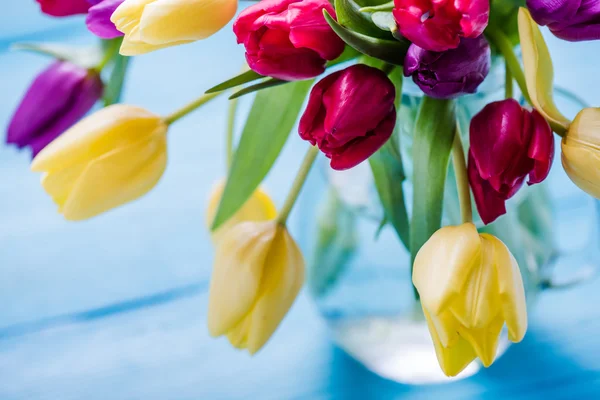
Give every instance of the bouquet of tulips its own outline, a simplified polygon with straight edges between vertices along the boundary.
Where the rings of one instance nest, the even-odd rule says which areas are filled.
[[[565,117],[553,102],[553,66],[540,26],[547,26],[554,35],[569,42],[600,39],[600,0],[264,0],[250,3],[233,21],[233,32],[245,51],[247,65],[240,74],[210,88],[196,100],[164,117],[142,108],[118,103],[130,57],[208,38],[235,18],[238,0],[37,0],[44,13],[59,17],[85,13],[88,29],[102,39],[102,47],[85,49],[49,44],[21,44],[22,48],[53,56],[56,60],[33,81],[8,126],[6,142],[33,152],[32,171],[42,173],[42,185],[67,220],[88,219],[141,197],[155,186],[167,166],[167,133],[169,127],[215,97],[227,93],[231,101],[230,116],[235,113],[236,99],[252,93],[255,97],[239,142],[233,143],[233,116],[224,137],[230,158],[228,176],[211,195],[207,215],[216,252],[209,299],[208,328],[213,336],[225,335],[233,346],[255,353],[268,341],[296,298],[304,282],[304,258],[285,223],[320,150],[335,170],[350,169],[368,160],[385,215],[412,256],[412,280],[427,321],[440,366],[449,377],[457,374],[478,357],[486,367],[493,363],[501,330],[506,325],[510,341],[519,342],[527,329],[526,299],[520,269],[507,246],[493,235],[479,233],[473,221],[472,196],[484,225],[507,213],[505,203],[527,184],[535,185],[545,180],[552,166],[555,142],[553,133],[561,137],[562,167],[577,186],[594,197],[600,197],[600,108],[583,109],[573,121]],[[403,189],[404,169],[398,148],[397,119],[404,78],[410,78],[424,93],[414,128],[412,210],[408,213]],[[298,137],[311,143],[284,204],[278,209],[261,185],[299,119]],[[476,92],[490,71],[492,60],[505,62],[505,100],[488,104],[471,120],[468,135],[461,136],[454,100]],[[445,182],[450,158],[453,164],[463,222],[457,226],[441,226]],[[105,107],[89,116],[84,116],[101,99]]]

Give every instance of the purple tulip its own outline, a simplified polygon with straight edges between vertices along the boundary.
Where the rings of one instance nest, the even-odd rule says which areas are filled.
[[[475,93],[478,87],[483,81],[490,70],[491,58],[490,46],[483,35],[473,39],[463,38],[457,48],[443,52],[435,52],[426,50],[414,44],[410,46],[405,59],[404,70],[404,76],[412,76],[414,81],[427,96],[444,99],[452,98],[469,93]]]
[[[600,0],[527,0],[527,5],[533,18],[539,25],[548,26],[552,33],[559,38],[569,41],[577,41],[596,40],[600,39]]]
[[[110,19],[115,10],[125,1],[123,0],[88,0],[92,5],[88,11],[86,22],[88,29],[97,36],[104,39],[110,39],[123,36],[123,33],[118,30]]]
[[[99,75],[84,68],[65,61],[56,61],[36,78],[26,93],[11,120],[8,128],[6,142],[15,145],[19,148],[30,147],[34,156],[58,136],[73,125],[87,113],[102,95],[103,85]]]

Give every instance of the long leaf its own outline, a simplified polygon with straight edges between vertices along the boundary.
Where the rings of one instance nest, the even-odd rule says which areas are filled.
[[[68,61],[86,68],[93,68],[103,59],[103,51],[101,46],[94,46],[80,47],[56,43],[16,43],[11,46],[11,49],[16,50],[28,51],[58,59]]]
[[[413,147],[413,207],[410,228],[410,244],[412,261],[422,246],[441,225],[444,190],[450,153],[454,137],[456,120],[455,111],[455,103],[451,100],[441,100],[425,97],[421,104],[415,127]]]
[[[274,78],[270,78],[264,81],[247,87],[236,92],[229,97],[229,100],[233,100],[245,95],[272,87],[281,85],[289,83],[289,81],[282,80]]]
[[[327,22],[338,36],[346,43],[360,52],[366,55],[377,58],[392,64],[399,65],[403,65],[404,59],[409,46],[408,42],[404,41],[380,39],[349,30],[341,25],[324,10],[323,12]]]
[[[257,80],[261,79],[265,77],[251,70],[249,70],[236,76],[207,90],[206,93],[213,93],[223,91],[229,89]]]
[[[352,0],[335,0],[335,6],[337,21],[343,26],[352,31],[376,38],[387,39],[392,39],[389,33],[378,28],[372,21],[369,15],[360,11],[359,12],[360,6]]]
[[[256,96],[237,148],[220,204],[213,223],[212,230],[217,228],[235,214],[257,188],[270,170],[281,151],[296,121],[313,80],[294,82],[284,85],[260,91]]]

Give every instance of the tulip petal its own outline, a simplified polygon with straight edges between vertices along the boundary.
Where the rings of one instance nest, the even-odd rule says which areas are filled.
[[[471,223],[466,223],[456,227],[452,226],[444,227],[435,232],[419,251],[415,259],[412,280],[420,295],[423,306],[438,316],[462,291],[473,269],[481,264],[481,241],[475,225]]]
[[[532,18],[528,10],[524,8],[520,8],[518,18],[519,31],[527,88],[532,102],[534,106],[545,118],[566,131],[571,121],[563,115],[555,105],[553,95],[553,87],[554,73],[552,60],[545,41],[538,26]]]
[[[160,138],[148,138],[126,147],[118,148],[90,162],[83,171],[74,186],[62,210],[64,217],[68,220],[80,220],[87,219],[134,200],[144,195],[154,187],[162,176],[166,166],[166,136]]]
[[[504,320],[501,315],[497,315],[491,322],[490,324],[478,329],[469,329],[459,325],[459,335],[469,342],[476,354],[481,360],[485,367],[489,367],[494,361],[496,354],[501,331],[504,324]]]
[[[567,138],[561,143],[562,153],[561,159],[563,167],[570,179],[581,189],[597,199],[600,199],[600,155],[597,150],[579,145],[571,145],[574,141]]]
[[[448,311],[445,311],[438,315],[429,314],[430,321],[435,328],[439,340],[443,347],[451,347],[456,345],[460,339],[459,332],[460,323],[452,313]]]
[[[45,173],[42,177],[41,183],[43,188],[52,198],[55,203],[59,206],[59,212],[62,213],[65,204],[71,192],[79,177],[83,173],[88,163],[79,163],[59,171],[51,173]]]
[[[258,223],[246,222],[241,223],[230,229],[217,246],[209,293],[208,325],[209,333],[214,337],[229,333],[233,329],[237,327],[252,310],[260,293],[261,282],[267,257],[271,250],[276,231],[273,227],[274,222]]]
[[[294,302],[304,282],[304,260],[301,252],[294,240],[290,237],[285,227],[278,226],[277,230],[264,265],[265,269],[260,288],[260,295],[252,311],[252,322],[249,328],[247,347],[250,354],[254,354],[263,347],[275,331]]]
[[[514,342],[520,342],[523,338],[527,329],[527,313],[524,287],[519,267],[514,257],[504,243],[494,236],[482,233],[481,238],[486,249],[493,254],[493,261],[498,277],[498,290],[502,307],[502,313],[507,325],[509,339]]]
[[[463,370],[477,357],[471,345],[468,341],[461,337],[455,345],[451,347],[444,347],[440,340],[437,332],[431,320],[430,315],[424,307],[423,308],[424,314],[426,318],[433,342],[440,367],[445,374],[450,377],[458,375]]]

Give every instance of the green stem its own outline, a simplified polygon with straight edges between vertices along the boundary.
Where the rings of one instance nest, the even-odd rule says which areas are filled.
[[[519,61],[515,53],[511,42],[502,31],[489,25],[485,32],[485,33],[489,40],[500,50],[511,73],[518,85],[526,101],[531,105],[531,101],[528,92],[524,73],[522,69]]]
[[[464,150],[462,144],[460,128],[457,120],[455,136],[453,143],[452,154],[455,176],[458,192],[461,214],[462,223],[472,222],[472,209],[468,176]]]
[[[305,182],[309,172],[318,154],[318,148],[315,146],[311,146],[305,156],[289,193],[282,208],[277,217],[276,220],[279,225],[285,225],[292,209]]]
[[[185,106],[178,110],[167,116],[163,119],[165,123],[169,125],[185,116],[194,111],[198,108],[224,92],[219,92],[215,93],[205,94],[196,99]]]
[[[513,78],[508,64],[505,60],[505,80],[506,78],[505,87],[505,99],[509,99],[513,98],[514,94]]]
[[[99,75],[102,71],[108,64],[112,59],[118,50],[120,46],[121,40],[115,40],[113,39],[108,47],[104,53],[103,58],[97,66],[93,68]]]
[[[233,140],[235,128],[235,119],[237,108],[238,103],[238,99],[234,99],[230,101],[228,113],[228,120],[226,136],[226,151],[227,169],[231,168],[231,164],[233,159]]]

